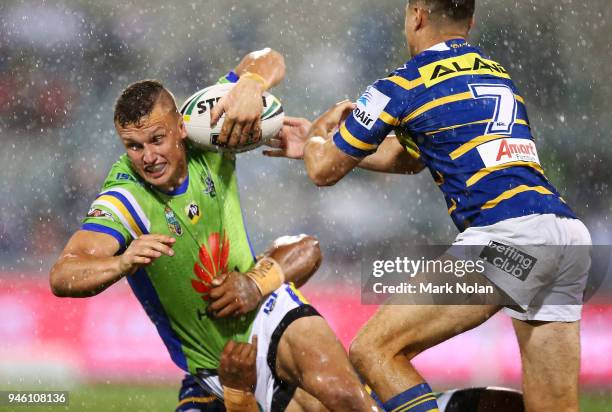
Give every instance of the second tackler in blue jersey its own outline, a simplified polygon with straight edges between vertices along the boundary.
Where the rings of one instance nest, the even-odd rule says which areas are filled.
[[[337,147],[348,155],[359,158],[372,154],[391,131],[395,130],[400,141],[413,156],[417,157],[427,166],[446,199],[448,211],[457,227],[462,231],[469,227],[490,225],[506,219],[533,214],[552,214],[572,218],[576,216],[544,175],[531,131],[524,100],[503,66],[485,57],[478,48],[471,46],[462,39],[455,39],[437,45],[417,55],[386,78],[377,81],[358,99],[356,108],[333,138]]]

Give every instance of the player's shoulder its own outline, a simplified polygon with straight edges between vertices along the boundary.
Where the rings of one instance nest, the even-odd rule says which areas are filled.
[[[414,95],[422,84],[421,77],[416,63],[411,59],[401,66],[397,68],[384,77],[380,78],[372,84],[371,88],[375,89],[386,96],[392,101],[400,101],[405,102],[410,100]]]
[[[97,196],[97,199],[103,198],[108,200],[112,203],[122,204],[127,209],[142,210],[147,208],[146,206],[154,200],[153,190],[136,172],[132,167],[126,155],[122,155],[117,162],[113,164]]]
[[[133,239],[150,232],[151,224],[150,218],[155,204],[154,197],[144,182],[132,168],[127,156],[123,155],[111,168],[98,194],[94,199],[86,216],[83,220],[82,230],[104,233],[113,236],[119,243],[122,249]]]

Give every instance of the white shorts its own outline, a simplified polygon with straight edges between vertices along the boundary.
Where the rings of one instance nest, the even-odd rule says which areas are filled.
[[[255,393],[256,399],[261,409],[267,411],[284,410],[292,398],[296,388],[289,386],[280,380],[275,372],[276,358],[278,347],[282,334],[292,322],[302,317],[315,316],[320,316],[318,312],[314,309],[297,289],[291,284],[285,284],[269,296],[260,307],[254,320],[249,338],[250,343],[254,335],[258,336],[257,359],[256,363],[257,373],[257,383]],[[214,372],[195,377],[206,390],[223,400],[223,389],[218,377]]]
[[[590,252],[591,238],[588,230],[580,220],[561,217],[551,214],[544,215],[532,215],[509,219],[487,226],[469,228],[457,236],[453,246],[458,246],[472,252],[463,252],[480,257],[487,255],[486,271],[483,275],[518,304],[513,308],[507,307],[503,310],[512,317],[521,320],[555,321],[572,322],[581,319],[582,301],[591,262]],[[470,248],[469,245],[479,245],[479,248]]]

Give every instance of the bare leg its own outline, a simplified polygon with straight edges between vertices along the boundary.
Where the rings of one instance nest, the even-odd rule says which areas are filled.
[[[293,397],[286,410],[286,412],[327,412],[328,410],[315,398],[300,388],[298,388],[295,393]]]
[[[350,358],[352,363],[380,398],[384,402],[412,387],[425,381],[409,361],[423,351],[454,336],[480,325],[501,308],[499,306],[489,305],[443,306],[387,305],[381,307],[360,331],[350,347]]]
[[[346,352],[325,320],[317,316],[299,318],[292,323],[283,334],[279,343],[277,358],[277,373],[280,378],[300,387],[316,398],[328,409],[334,411],[370,411],[377,410],[375,402],[367,393],[349,362]]]
[[[580,365],[580,347],[579,322],[564,323],[560,322],[528,322],[514,319],[513,324],[519,344],[522,362],[524,399],[527,411],[538,411],[573,412],[579,410],[578,389],[578,380]]]

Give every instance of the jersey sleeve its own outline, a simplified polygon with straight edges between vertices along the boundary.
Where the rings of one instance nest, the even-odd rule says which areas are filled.
[[[334,136],[333,140],[336,146],[345,153],[356,158],[363,158],[375,152],[382,141],[386,138],[389,133],[400,125],[401,113],[405,98],[397,89],[395,85],[388,79],[382,79],[369,86],[357,102],[357,106]]]
[[[148,234],[150,229],[150,222],[137,201],[130,191],[123,187],[112,187],[99,194],[93,202],[86,216],[83,220],[81,229],[83,230],[106,234],[114,237],[119,243],[120,247],[120,251],[125,249],[132,240],[136,239],[144,234]]]

